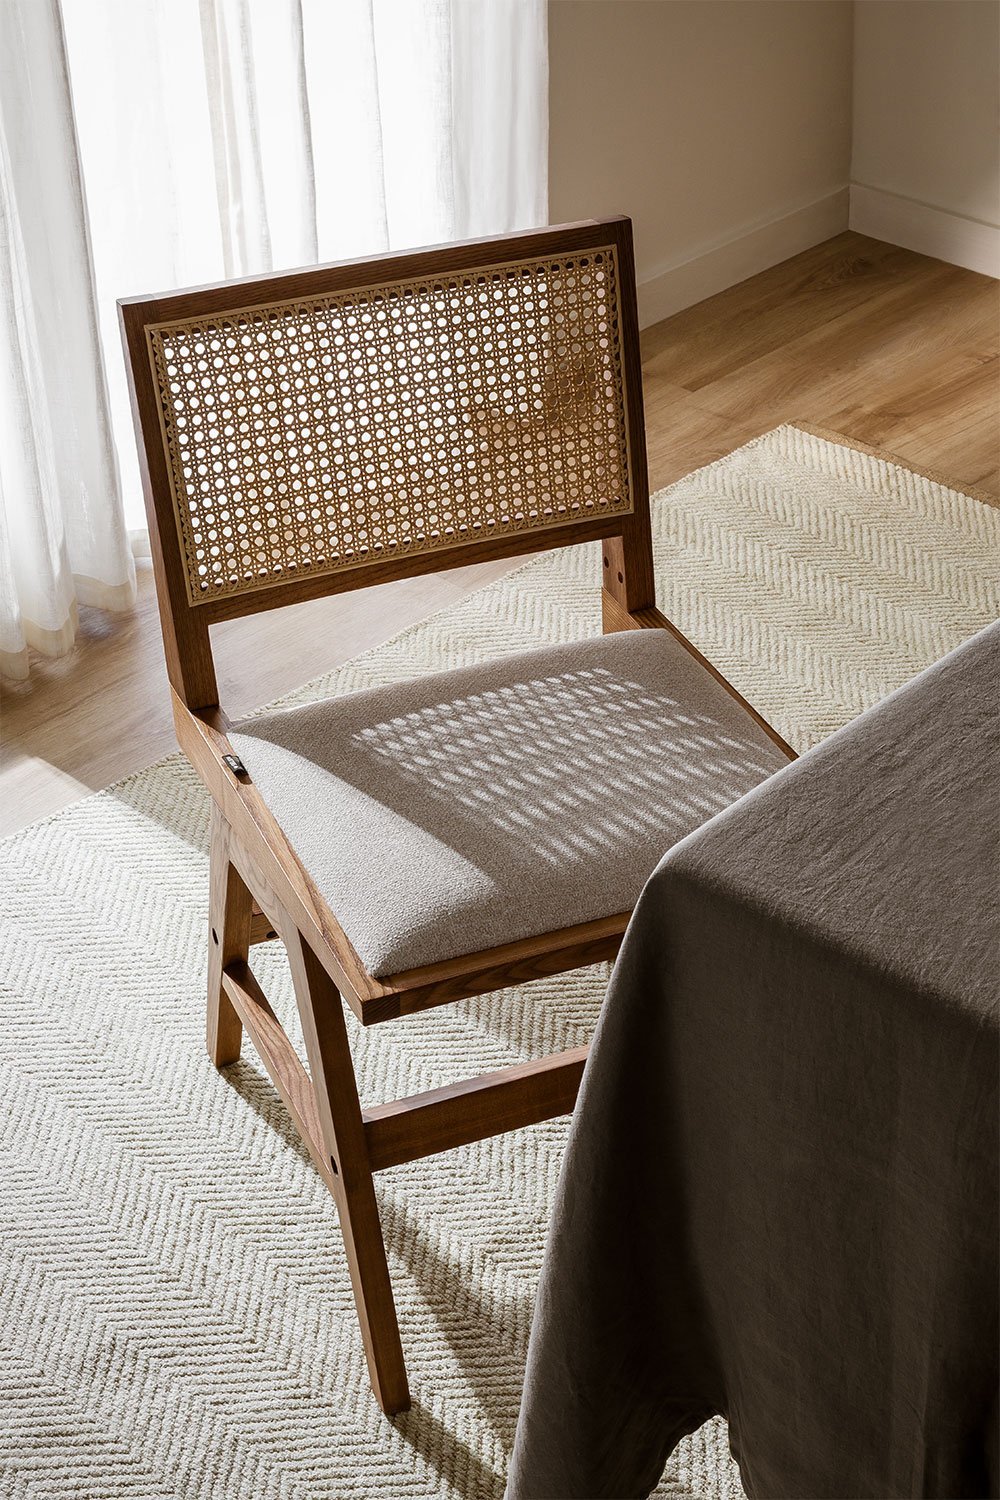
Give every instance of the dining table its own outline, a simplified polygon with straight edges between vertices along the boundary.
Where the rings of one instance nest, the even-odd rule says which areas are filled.
[[[998,1449],[998,1151],[1000,780],[1000,623],[979,633],[669,849],[644,888],[619,952],[587,1062],[557,1190],[532,1325],[523,1396],[507,1483],[507,1500],[588,1500],[649,1495],[681,1438],[721,1414],[747,1496],[813,1500],[1000,1496]]]

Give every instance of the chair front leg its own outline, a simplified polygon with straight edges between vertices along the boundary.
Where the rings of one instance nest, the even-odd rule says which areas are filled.
[[[282,930],[295,990],[323,1141],[333,1174],[332,1181],[373,1390],[383,1410],[389,1415],[410,1409],[409,1390],[356,1081],[339,991],[301,934],[291,925]]]
[[[222,987],[222,973],[226,964],[248,959],[251,929],[252,899],[249,890],[230,859],[231,834],[229,826],[217,805],[213,803],[210,854],[210,894],[208,992],[206,1040],[209,1054],[216,1067],[222,1067],[236,1061],[240,1055],[243,1028],[239,1016]]]

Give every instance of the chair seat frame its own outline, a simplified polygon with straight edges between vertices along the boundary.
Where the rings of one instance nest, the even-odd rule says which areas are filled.
[[[361,1107],[341,1002],[366,1026],[614,958],[631,914],[626,912],[386,977],[369,974],[254,784],[235,760],[215,680],[207,627],[218,620],[347,588],[529,550],[523,533],[368,565],[356,575],[286,580],[245,597],[220,598],[192,608],[179,550],[158,391],[150,369],[147,330],[168,318],[308,295],[356,283],[361,273],[375,284],[395,277],[615,244],[622,289],[623,359],[634,510],[624,518],[578,519],[528,539],[534,550],[597,538],[603,542],[603,629],[607,631],[656,628],[669,630],[791,760],[791,747],[655,607],[630,222],[618,218],[276,276],[231,282],[160,298],[130,298],[119,304],[144,483],[178,743],[207,787],[213,801],[210,863],[207,1049],[217,1068],[236,1062],[246,1031],[337,1206],[373,1391],[383,1411],[393,1415],[410,1407],[410,1394],[373,1180],[379,1170],[572,1112],[588,1051],[580,1047],[399,1100]],[[279,939],[286,949],[304,1038],[308,1072],[278,1021],[249,963],[254,944]]]

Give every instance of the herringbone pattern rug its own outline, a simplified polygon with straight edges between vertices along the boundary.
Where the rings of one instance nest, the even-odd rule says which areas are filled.
[[[2,846],[0,1263],[0,1493],[12,1497],[186,1497],[499,1497],[514,1426],[534,1290],[566,1126],[555,1122],[383,1174],[379,1193],[416,1406],[390,1423],[370,1398],[333,1208],[252,1053],[222,1077],[203,1054],[207,799],[177,756],[10,839]],[[996,615],[1000,513],[902,469],[785,427],[670,488],[654,505],[661,605],[800,749],[814,743]],[[587,1039],[607,975],[591,970],[373,1029],[356,1041],[363,1098],[382,1099]],[[543,558],[335,673],[304,695],[352,689],[599,630],[596,559],[591,548]],[[720,1421],[701,1430],[673,1457],[658,1494],[706,1499],[740,1495]],[[277,944],[255,958],[291,1030],[290,990]]]

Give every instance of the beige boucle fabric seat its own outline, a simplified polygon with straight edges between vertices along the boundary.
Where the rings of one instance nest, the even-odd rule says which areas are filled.
[[[665,629],[623,632],[260,716],[231,732],[231,742],[370,974],[384,976],[630,910],[650,873],[668,848],[788,761],[719,683]]]

